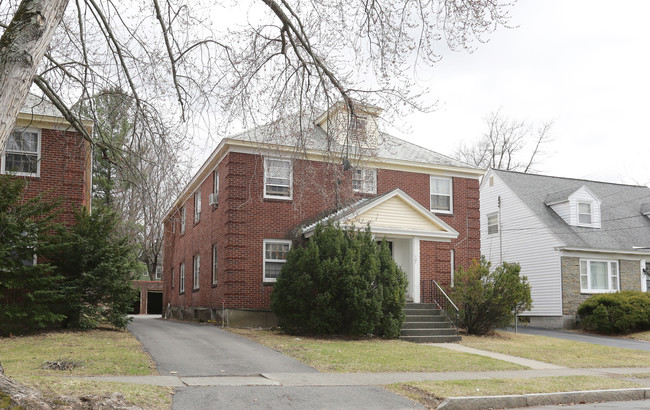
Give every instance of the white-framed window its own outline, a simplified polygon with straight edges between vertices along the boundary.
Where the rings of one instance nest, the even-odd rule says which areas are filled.
[[[171,270],[171,276],[170,274],[171,280],[171,288],[173,289],[175,286],[175,282],[174,267],[172,267]]]
[[[40,176],[41,138],[41,131],[38,129],[15,129],[8,137],[3,154],[1,172],[15,175],[36,177]]]
[[[580,278],[581,292],[586,293],[601,293],[614,292],[619,290],[619,270],[617,261],[605,260],[594,260],[580,259]]]
[[[184,205],[180,210],[180,234],[184,234],[186,229],[186,209]]]
[[[494,213],[487,214],[487,231],[488,235],[493,234],[495,234],[499,232],[498,218],[498,213],[496,212]]]
[[[156,266],[154,278],[157,280],[161,280],[162,276],[162,266]]]
[[[578,212],[578,225],[592,225],[593,220],[592,217],[592,207],[591,203],[585,202],[577,202]]]
[[[179,266],[179,293],[184,293],[185,289],[185,263],[181,262]]]
[[[264,169],[264,198],[292,199],[292,163],[290,160],[274,158],[265,158]]]
[[[266,282],[275,282],[279,276],[282,266],[286,263],[287,253],[290,251],[291,241],[283,240],[265,239],[263,242],[264,253],[263,258],[264,263],[263,270],[263,280]]]
[[[212,249],[212,284],[215,285],[217,284],[218,261],[218,253],[217,244],[213,244]]]
[[[195,290],[199,289],[200,271],[200,255],[198,254],[193,257],[193,289]]]
[[[452,213],[453,211],[453,203],[452,182],[452,178],[445,178],[430,176],[430,197],[431,212]]]
[[[219,187],[219,171],[215,170],[213,174],[213,198],[214,203],[218,203]]]
[[[201,192],[200,190],[194,193],[194,222],[195,224],[199,222],[200,221],[201,211]]]
[[[350,122],[351,132],[358,136],[364,137],[367,129],[367,117],[365,116],[356,115],[351,117]]]
[[[358,192],[372,194],[376,194],[377,190],[377,186],[376,169],[353,169],[352,181],[353,191]]]

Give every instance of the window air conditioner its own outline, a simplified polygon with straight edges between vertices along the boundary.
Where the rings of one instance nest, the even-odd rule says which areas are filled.
[[[209,205],[213,206],[218,204],[218,194],[214,193],[213,193],[209,195]]]

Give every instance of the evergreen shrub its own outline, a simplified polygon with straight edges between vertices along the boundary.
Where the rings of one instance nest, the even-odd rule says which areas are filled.
[[[601,294],[592,296],[580,305],[577,311],[578,319],[583,328],[604,333],[626,334],[632,332],[650,330],[650,293],[638,291],[623,291],[621,292]]]
[[[296,334],[306,333],[322,335],[333,334],[358,336],[372,334],[388,338],[398,338],[404,319],[403,308],[405,304],[406,278],[404,273],[394,262],[386,242],[377,243],[369,229],[363,230],[344,230],[339,226],[319,224],[305,246],[291,249],[271,295],[271,306],[278,319],[278,324],[288,332]]]

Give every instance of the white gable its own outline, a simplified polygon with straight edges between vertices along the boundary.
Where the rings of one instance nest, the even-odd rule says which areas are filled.
[[[436,223],[432,220],[417,212],[401,197],[395,196],[372,208],[363,212],[348,220],[348,224],[353,224],[357,226],[365,226],[369,224],[373,227],[373,231],[382,228],[400,229],[405,228],[416,231],[445,231],[441,225]]]
[[[583,185],[583,186],[569,196],[569,200],[570,218],[568,223],[573,226],[580,226],[596,228],[601,228],[601,212],[600,207],[601,201],[597,198],[593,192]],[[589,223],[580,220],[581,207],[582,205],[583,212],[587,208],[589,208],[591,218],[591,222]]]

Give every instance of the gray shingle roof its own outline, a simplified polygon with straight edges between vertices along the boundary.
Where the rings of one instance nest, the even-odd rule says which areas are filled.
[[[650,201],[650,187],[638,186],[529,174],[498,170],[493,170],[519,197],[566,247],[615,250],[631,250],[636,246],[650,246],[650,219],[642,214],[643,205]],[[565,198],[584,185],[593,192],[601,202],[601,228],[591,228],[570,226],[545,203],[550,203],[549,199]]]
[[[346,147],[331,140],[329,142],[326,133],[320,126],[312,126],[300,134],[298,116],[296,115],[231,136],[229,139],[247,141],[262,144],[271,144],[280,146],[299,147],[299,149],[314,150],[333,152],[344,152]],[[361,156],[370,156],[377,159],[387,159],[471,169],[482,169],[409,142],[386,133],[380,133],[378,146],[376,150],[362,149]],[[309,119],[304,119],[302,124],[312,124]]]
[[[20,113],[27,114],[48,116],[55,117],[62,117],[62,115],[58,109],[46,98],[48,97],[42,97],[29,93],[24,104],[20,109]]]

